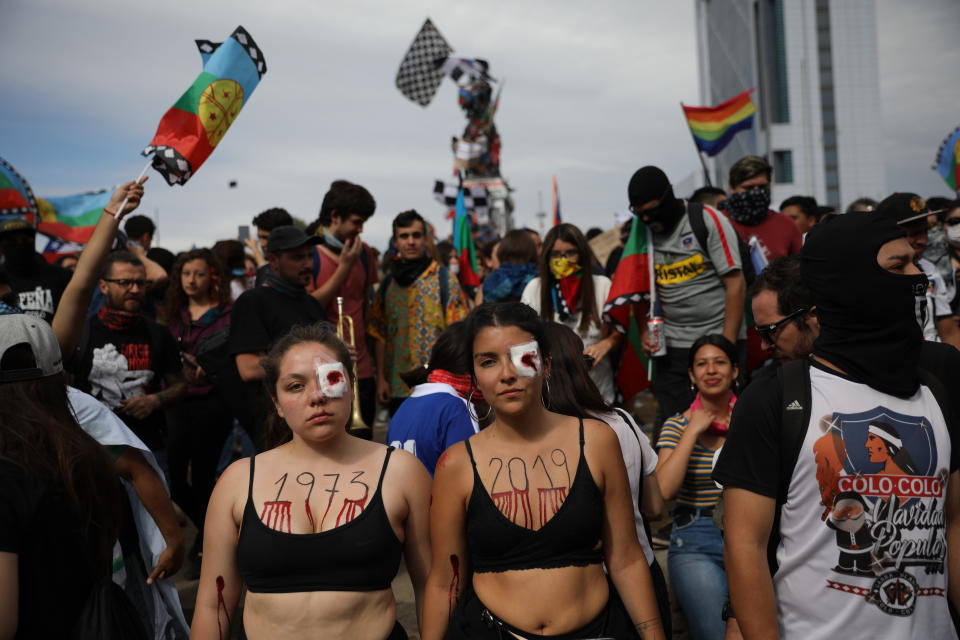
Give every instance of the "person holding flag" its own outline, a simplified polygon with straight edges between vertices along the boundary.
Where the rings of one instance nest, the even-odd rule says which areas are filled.
[[[524,289],[521,300],[536,310],[544,321],[562,323],[574,330],[584,340],[584,355],[591,363],[591,377],[603,396],[605,402],[612,402],[615,394],[611,360],[605,356],[620,342],[621,336],[604,323],[601,314],[611,286],[611,280],[603,275],[590,247],[580,230],[572,224],[564,223],[551,228],[545,238],[539,261],[539,277],[532,279]]]
[[[655,317],[662,317],[661,329],[667,353],[657,358],[652,383],[658,406],[657,426],[666,418],[687,409],[693,400],[687,371],[689,348],[700,335],[718,332],[732,343],[744,339],[743,316],[746,286],[742,271],[736,233],[728,219],[711,208],[676,198],[666,174],[656,166],[645,166],[635,172],[628,185],[629,209],[636,216],[631,234],[616,272],[604,315],[627,335],[630,348],[624,359],[624,365],[644,363],[660,350],[641,315],[648,313],[652,297]]]

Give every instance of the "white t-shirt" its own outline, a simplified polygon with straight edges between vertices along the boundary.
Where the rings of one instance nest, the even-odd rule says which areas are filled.
[[[956,638],[947,603],[945,512],[945,480],[956,465],[952,458],[951,439],[942,412],[931,391],[923,385],[910,399],[885,394],[815,365],[811,367],[811,417],[781,513],[774,582],[781,638]],[[770,429],[781,422],[780,393],[776,376],[747,390],[738,403],[728,439],[714,475],[721,483],[776,498],[780,452],[771,444],[777,436]]]
[[[597,386],[605,401],[609,403],[613,402],[615,393],[613,373],[610,357],[606,356],[590,372],[591,378]],[[568,318],[564,324],[576,332],[582,339],[586,348],[600,341],[603,337],[603,325],[591,324],[586,334],[581,333],[578,328],[581,320],[581,312],[577,311]],[[601,314],[611,287],[611,280],[604,275],[592,275],[598,314]],[[532,279],[526,286],[521,297],[521,302],[525,303],[539,313],[541,292],[540,277]],[[553,321],[560,322],[559,318],[555,312]]]
[[[643,524],[643,516],[640,510],[640,484],[641,474],[645,477],[654,473],[658,460],[657,454],[652,448],[646,435],[627,413],[626,421],[618,410],[610,413],[598,414],[595,417],[609,425],[617,435],[625,464],[632,497],[637,535],[648,563],[651,564],[655,558]]]

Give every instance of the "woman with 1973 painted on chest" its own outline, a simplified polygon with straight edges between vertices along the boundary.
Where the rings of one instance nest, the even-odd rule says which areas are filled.
[[[396,603],[390,586],[404,556],[419,608],[429,564],[428,522],[430,478],[420,461],[408,453],[351,436],[344,430],[351,413],[353,369],[348,349],[323,324],[295,328],[272,348],[263,363],[276,412],[267,428],[278,445],[257,456],[234,463],[222,475],[214,491],[207,513],[201,575],[191,637],[195,640],[222,640],[229,637],[230,625],[243,585],[247,590],[242,619],[249,640],[355,639],[360,638],[402,640],[408,636],[396,620]]]
[[[561,415],[545,409],[542,397],[550,375],[549,346],[537,313],[522,303],[485,304],[477,308],[467,320],[475,383],[496,416],[492,424],[478,434],[449,448],[436,465],[431,511],[432,560],[424,604],[422,638],[428,640],[471,638],[664,638],[648,567],[636,536],[628,481],[616,435],[604,423]]]

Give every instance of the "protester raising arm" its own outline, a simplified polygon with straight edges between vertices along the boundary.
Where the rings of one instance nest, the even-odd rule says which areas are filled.
[[[52,327],[60,345],[62,354],[72,354],[80,340],[87,308],[103,267],[105,257],[109,252],[122,219],[138,207],[144,192],[143,185],[148,178],[144,176],[139,182],[129,182],[122,185],[113,193],[78,261],[75,272],[63,294],[52,323]],[[118,208],[126,201],[122,211]]]
[[[344,247],[338,257],[337,267],[333,274],[321,285],[310,293],[325,309],[329,305],[346,280],[353,266],[356,262],[361,252],[365,250],[359,236],[344,241]],[[313,251],[319,251],[318,247]]]
[[[146,272],[146,278],[151,289],[155,289],[160,284],[166,281],[167,277],[167,272],[161,265],[148,257],[147,252],[141,245],[130,242],[127,246],[128,250],[136,256],[144,265]]]

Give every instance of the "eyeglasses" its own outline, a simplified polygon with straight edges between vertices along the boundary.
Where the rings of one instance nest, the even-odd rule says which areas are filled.
[[[768,344],[773,345],[782,327],[789,321],[799,317],[809,312],[809,308],[800,308],[789,314],[780,320],[771,324],[765,325],[756,325],[757,332],[761,339]]]
[[[145,288],[148,282],[146,279],[121,279],[103,278],[104,281],[115,284],[124,289],[129,289],[135,286],[141,289]]]
[[[642,216],[645,212],[644,210],[641,210],[640,206],[632,204],[628,208],[631,213],[638,216]],[[671,187],[668,187],[664,192],[661,197],[657,199],[658,202],[662,202],[669,192]],[[656,210],[656,207],[652,208]]]
[[[579,257],[579,251],[575,249],[572,249],[561,252],[559,251],[551,251],[548,256],[552,259],[564,258],[569,261],[575,259]]]

